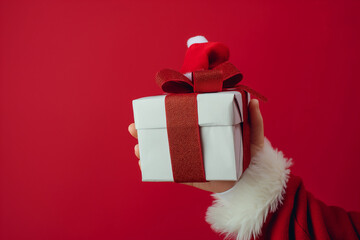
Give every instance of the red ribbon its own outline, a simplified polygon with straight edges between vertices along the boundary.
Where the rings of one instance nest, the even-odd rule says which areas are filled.
[[[173,94],[165,97],[166,119],[169,145],[174,181],[177,182],[205,182],[206,180],[202,155],[200,132],[198,123],[197,100],[197,94],[192,93],[188,94]]]
[[[251,155],[250,150],[250,130],[248,116],[248,97],[247,92],[264,101],[267,99],[247,86],[237,84],[242,80],[242,75],[238,69],[228,61],[226,61],[211,69],[192,72],[192,82],[181,73],[174,70],[168,69],[161,70],[156,76],[156,81],[163,91],[169,93],[177,93],[167,95],[165,99],[166,118],[170,152],[173,174],[175,182],[206,182],[201,144],[200,131],[198,124],[197,107],[197,93],[217,92],[226,91],[238,91],[242,94],[243,110],[243,121],[242,125],[243,141],[243,171],[247,168],[250,162]]]

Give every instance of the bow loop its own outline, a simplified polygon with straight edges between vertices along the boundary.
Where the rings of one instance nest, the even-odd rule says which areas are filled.
[[[240,72],[234,65],[227,61],[223,63],[210,70],[204,70],[196,71],[192,73],[192,81],[190,80],[180,72],[170,69],[166,69],[159,71],[156,75],[156,82],[164,92],[171,93],[201,93],[216,92],[238,90],[244,90],[250,93],[254,96],[265,102],[268,100],[263,96],[254,90],[249,87],[243,85],[239,85],[239,82],[242,80],[243,76]]]
[[[188,93],[193,92],[193,84],[189,79],[179,72],[169,69],[163,69],[156,74],[156,81],[159,86],[164,92],[171,93]]]
[[[165,69],[158,72],[156,76],[156,82],[161,88],[164,92],[171,93],[210,92],[217,92],[221,91],[225,88],[229,88],[234,87],[242,80],[242,75],[238,69],[233,65],[227,61],[220,64],[214,68],[210,70],[202,70],[196,71],[192,73],[192,81],[191,81],[181,73],[174,70],[169,69]]]
[[[243,76],[240,72],[234,65],[227,61],[222,64],[221,64],[214,68],[214,70],[221,70],[223,73],[223,80],[224,78],[223,84],[223,88],[230,88],[234,87],[242,80]]]

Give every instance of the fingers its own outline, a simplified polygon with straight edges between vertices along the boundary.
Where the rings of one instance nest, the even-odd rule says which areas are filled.
[[[131,123],[128,128],[128,130],[133,137],[137,139],[138,138],[137,134],[137,130],[135,128],[135,124],[133,123]],[[139,146],[137,143],[134,148],[134,151],[137,158],[140,158],[139,151]]]
[[[128,130],[133,137],[137,139],[138,138],[137,131],[135,128],[135,125],[136,124],[132,123],[128,126]]]
[[[135,124],[133,123],[131,123],[128,128],[128,130],[133,137],[137,139],[138,138],[137,131],[135,128]],[[136,144],[134,148],[134,152],[137,158],[140,159],[139,151],[139,144]],[[140,161],[140,160],[138,162],[140,170],[141,170]]]
[[[264,132],[263,119],[260,110],[259,106],[259,102],[257,99],[253,99],[250,101],[249,108],[250,123],[251,129],[251,144],[253,144],[261,148],[264,144]]]
[[[134,148],[134,151],[137,158],[140,159],[139,150],[139,144],[136,144]]]

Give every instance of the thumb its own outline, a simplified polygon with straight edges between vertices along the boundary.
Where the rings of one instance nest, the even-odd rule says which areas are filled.
[[[258,147],[263,147],[264,143],[264,132],[263,119],[260,110],[259,105],[259,101],[256,99],[252,99],[249,104],[249,112],[251,133],[250,138],[251,144],[252,144]]]

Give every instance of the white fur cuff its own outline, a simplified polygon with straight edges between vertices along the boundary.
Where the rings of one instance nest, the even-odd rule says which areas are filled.
[[[278,207],[282,202],[290,172],[291,160],[284,157],[283,153],[272,147],[269,141],[265,138],[265,143],[263,149],[252,158],[249,166],[240,179],[232,189],[222,193],[217,193],[212,195],[215,199],[214,204],[207,209],[206,220],[210,225],[213,230],[221,233],[226,234],[226,238],[230,236],[235,236],[237,240],[248,240],[252,237],[256,238],[261,233],[261,229],[266,218],[269,212],[275,212]]]

